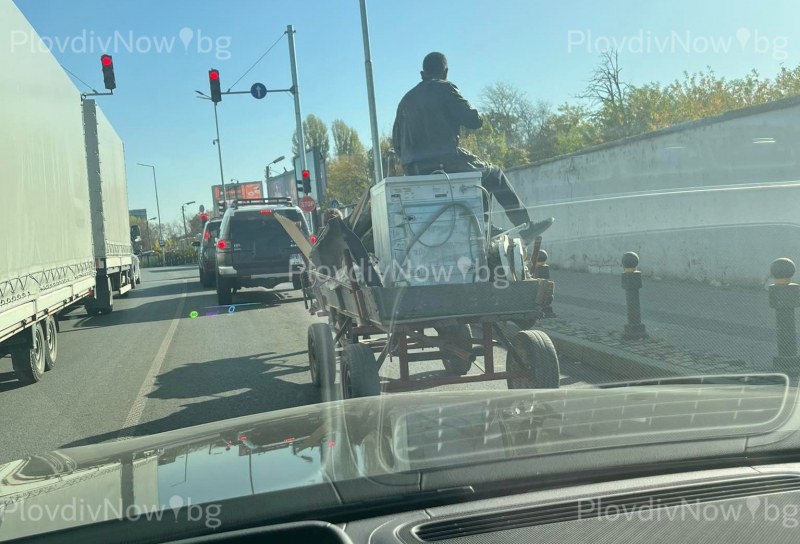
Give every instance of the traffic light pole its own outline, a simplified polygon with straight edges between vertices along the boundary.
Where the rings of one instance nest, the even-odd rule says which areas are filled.
[[[362,33],[365,61],[365,66],[367,89],[372,141],[373,147],[373,163],[375,179],[374,183],[378,183],[383,179],[382,164],[377,118],[371,55],[367,13],[366,4],[366,0],[360,0],[360,5],[362,28]]]
[[[305,141],[303,131],[297,68],[296,54],[294,37],[295,31],[292,25],[287,25],[288,42],[292,77],[292,93],[294,98],[296,123],[296,129],[298,140],[299,154],[301,169],[304,173],[307,169]],[[311,228],[312,232],[316,229],[313,214],[311,214]]]
[[[295,31],[292,25],[287,25],[288,40],[292,80],[292,92],[294,99],[296,124],[301,170],[307,170],[305,151],[305,141],[303,131],[299,89],[295,46],[294,37]]]
[[[214,104],[215,124],[216,130],[216,141],[218,152],[220,174],[222,189],[222,199],[225,204],[227,195],[223,172],[223,165],[221,151],[221,144],[220,140],[218,119],[217,108],[217,104],[215,101]]]

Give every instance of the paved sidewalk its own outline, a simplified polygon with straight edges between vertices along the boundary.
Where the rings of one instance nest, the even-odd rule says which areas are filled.
[[[553,309],[557,317],[541,320],[538,326],[566,338],[571,337],[650,359],[678,374],[701,374],[772,369],[772,358],[776,353],[775,312],[769,307],[767,289],[754,290],[714,287],[706,285],[644,278],[640,294],[643,319],[649,338],[637,341],[622,340],[622,333],[626,319],[625,294],[621,286],[620,275],[607,275],[551,270],[551,279],[557,284]]]

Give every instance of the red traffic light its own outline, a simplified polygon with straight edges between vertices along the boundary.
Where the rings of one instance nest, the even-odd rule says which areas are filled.
[[[222,98],[220,75],[218,70],[213,68],[209,70],[210,99],[216,104],[220,102]]]
[[[310,179],[310,174],[309,170],[303,170],[302,173],[302,177],[305,181],[306,180]]]
[[[103,54],[101,57],[101,66],[103,74],[105,88],[113,91],[116,87],[115,76],[114,71],[113,60],[111,55]]]

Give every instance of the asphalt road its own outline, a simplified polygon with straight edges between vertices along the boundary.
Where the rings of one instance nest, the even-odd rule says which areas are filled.
[[[57,448],[95,443],[164,431],[239,416],[321,402],[321,392],[310,383],[306,353],[308,325],[320,319],[307,314],[298,293],[285,284],[286,290],[246,290],[234,295],[235,311],[217,307],[215,291],[201,288],[194,266],[142,270],[142,284],[125,298],[116,300],[112,315],[90,317],[79,307],[62,319],[57,366],[36,385],[22,387],[16,382],[9,358],[0,359],[0,409],[4,430],[0,448],[0,463]],[[574,363],[562,360],[562,386],[573,387],[620,379]],[[411,368],[413,372],[434,372],[442,368],[440,363],[420,363]],[[504,381],[448,387],[506,389]],[[396,365],[387,363],[381,373],[390,377],[398,373]],[[504,356],[498,348],[498,366],[501,370]],[[478,359],[471,372],[479,372],[482,359]]]

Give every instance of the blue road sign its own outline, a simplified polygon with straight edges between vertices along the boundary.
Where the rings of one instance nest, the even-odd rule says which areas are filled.
[[[329,207],[333,209],[337,209],[340,208],[340,204],[338,200],[334,199],[330,201],[329,206]]]
[[[256,83],[251,86],[250,92],[253,97],[257,99],[261,99],[265,97],[267,93],[267,89],[265,85],[261,83]]]

